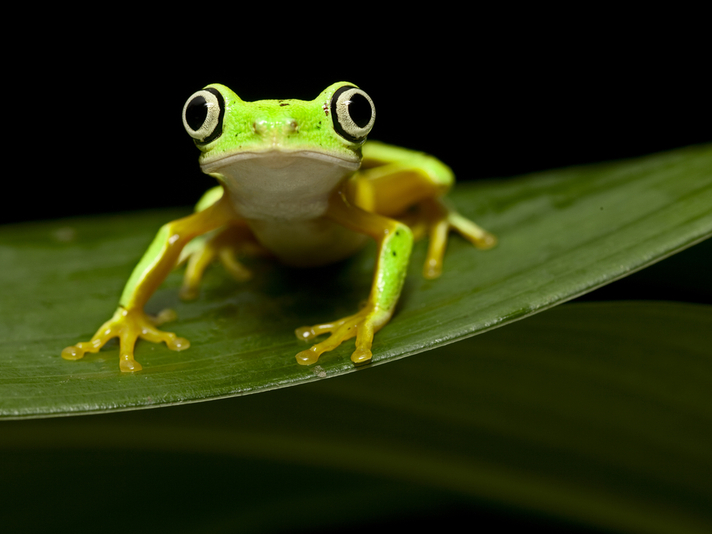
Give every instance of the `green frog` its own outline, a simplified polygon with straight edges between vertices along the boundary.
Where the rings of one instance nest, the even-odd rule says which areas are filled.
[[[137,338],[163,343],[176,352],[189,348],[189,341],[158,328],[170,315],[147,316],[143,307],[169,273],[182,259],[188,260],[180,296],[185,299],[196,298],[205,268],[218,259],[237,280],[248,280],[251,272],[237,259],[240,251],[266,252],[288,265],[307,267],[333,263],[356,253],[370,237],[378,244],[372,287],[366,304],[352,315],[296,329],[298,339],[310,341],[326,333],[329,337],[296,354],[298,364],[310,365],[345,341],[356,338],[351,360],[358,365],[371,361],[373,335],[390,321],[403,286],[415,233],[428,233],[430,240],[423,275],[428,279],[440,276],[449,230],[454,229],[480,249],[492,248],[496,237],[456,212],[442,198],[454,183],[453,173],[444,163],[425,153],[367,140],[376,116],[374,103],[367,93],[352,83],[340,82],[327,87],[315,100],[267,100],[246,102],[225,85],[211,84],[190,96],[183,109],[183,125],[201,153],[199,161],[202,171],[217,179],[219,185],[205,193],[192,215],[164,224],[127,281],[114,316],[102,325],[90,341],[65,348],[61,357],[72,361],[99,350],[110,338],[119,337],[121,371],[136,372],[142,367],[133,357]]]

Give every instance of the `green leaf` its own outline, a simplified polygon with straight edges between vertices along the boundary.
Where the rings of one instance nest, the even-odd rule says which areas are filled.
[[[78,219],[6,227],[0,230],[0,251],[2,298],[0,312],[0,415],[7,417],[44,416],[157,406],[263,391],[353,372],[348,344],[322,357],[318,366],[299,367],[293,356],[304,347],[293,335],[294,327],[329,320],[351,313],[369,291],[374,250],[369,249],[342,265],[310,271],[289,270],[262,261],[254,265],[257,275],[253,281],[239,286],[217,268],[208,275],[201,299],[187,305],[176,300],[180,273],[174,273],[149,303],[147,311],[156,312],[167,307],[175,308],[180,319],[170,328],[193,343],[188,351],[175,353],[162,346],[140,342],[135,353],[145,370],[135,374],[120,374],[116,345],[76,362],[63,361],[59,355],[63,347],[88,338],[113,311],[124,282],[159,225],[182,213],[173,211]],[[629,161],[557,170],[519,178],[459,186],[451,196],[462,213],[499,235],[498,248],[479,252],[457,237],[451,239],[442,278],[426,282],[420,275],[426,243],[417,244],[397,315],[375,338],[373,366],[480,333],[541,311],[647,266],[712,235],[712,145],[702,145]]]
[[[314,529],[365,528],[377,522],[440,516],[439,525],[457,528],[463,518],[480,526],[497,513],[497,531],[518,517],[520,527],[589,527],[585,532],[706,533],[712,531],[712,357],[708,339],[712,326],[712,306],[674,303],[570,303],[509,326],[379,368],[263,395],[157,410],[145,410],[99,417],[7,421],[0,434],[1,501],[7,508],[2,524],[34,531],[58,530],[118,532],[135,531],[223,532],[290,532]],[[41,501],[43,514],[33,512]]]

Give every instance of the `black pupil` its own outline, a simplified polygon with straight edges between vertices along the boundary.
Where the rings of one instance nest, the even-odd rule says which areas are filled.
[[[370,103],[363,95],[356,93],[351,96],[348,108],[349,114],[354,123],[361,128],[367,126],[371,119],[372,112]]]
[[[204,123],[208,114],[208,107],[205,98],[201,96],[194,97],[186,109],[186,123],[196,132]]]

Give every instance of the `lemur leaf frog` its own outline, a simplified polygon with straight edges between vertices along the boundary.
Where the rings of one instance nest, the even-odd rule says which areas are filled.
[[[306,267],[331,263],[355,253],[369,236],[377,242],[377,257],[371,292],[365,306],[351,316],[295,330],[298,338],[307,341],[328,333],[329,337],[296,354],[298,364],[314,364],[322,354],[355,336],[354,364],[370,362],[373,335],[390,320],[400,294],[408,264],[414,233],[427,232],[431,238],[423,273],[426,278],[439,277],[449,229],[454,229],[480,249],[494,247],[495,237],[453,210],[441,198],[455,182],[451,170],[434,157],[407,149],[366,140],[375,120],[375,106],[367,93],[351,83],[341,82],[329,86],[314,101],[288,100],[243,101],[228,87],[213,83],[191,95],[183,108],[183,125],[201,152],[199,161],[202,171],[216,178],[220,185],[207,192],[191,215],[164,225],[130,276],[113,317],[101,326],[91,340],[63,349],[62,357],[69,360],[81,359],[86,352],[96,353],[110,338],[120,338],[120,371],[131,372],[142,370],[133,355],[138,337],[156,343],[164,341],[171,350],[187,350],[189,341],[158,329],[166,314],[153,318],[143,312],[144,305],[179,261],[184,247],[188,257],[181,298],[196,298],[204,269],[214,260],[219,260],[237,280],[247,280],[251,273],[236,259],[236,253],[267,251],[285,264]]]

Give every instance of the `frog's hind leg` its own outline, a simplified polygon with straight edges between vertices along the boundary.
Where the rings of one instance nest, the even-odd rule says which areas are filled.
[[[460,214],[443,198],[431,198],[421,201],[417,207],[416,216],[412,220],[417,233],[427,233],[429,240],[427,255],[423,270],[423,276],[428,279],[434,279],[441,275],[444,255],[450,230],[455,230],[479,249],[486,250],[495,246],[497,241],[495,236]]]
[[[416,239],[426,234],[429,238],[429,247],[422,275],[429,279],[437,278],[442,272],[443,258],[450,230],[455,230],[479,249],[491,249],[496,243],[496,237],[460,214],[443,197],[453,183],[454,179],[450,169],[436,159],[421,153],[415,153],[412,161],[406,163],[404,154],[403,160],[382,164],[369,164],[350,181],[348,193],[353,202],[364,209],[400,220],[410,227]]]
[[[184,300],[193,300],[198,296],[201,281],[207,267],[215,261],[219,261],[230,275],[238,281],[242,282],[251,279],[252,273],[237,258],[237,254],[245,254],[255,256],[261,256],[267,253],[257,242],[252,233],[245,223],[240,220],[216,231],[211,235],[202,236],[197,238],[184,249],[184,253],[178,263],[179,264],[187,260],[187,265],[180,293],[180,297]]]

